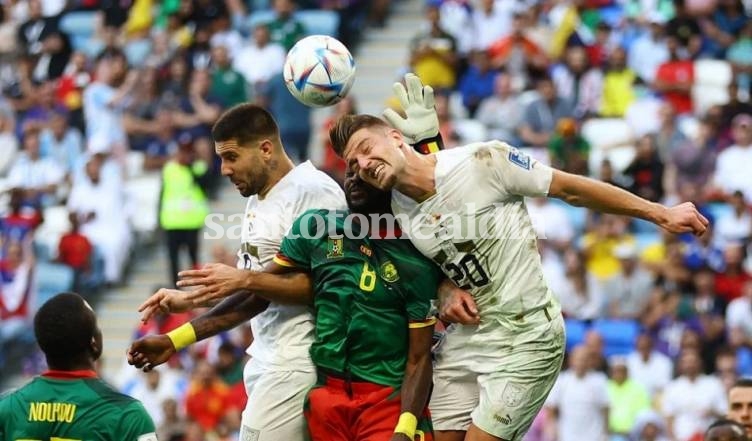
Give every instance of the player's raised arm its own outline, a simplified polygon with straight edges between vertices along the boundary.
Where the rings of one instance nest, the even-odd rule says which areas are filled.
[[[657,203],[651,202],[613,185],[582,176],[554,170],[549,190],[548,196],[560,199],[572,205],[585,207],[598,211],[613,214],[635,217],[650,221],[672,233],[683,233],[690,232],[696,235],[701,235],[706,231],[709,221],[701,215],[693,204],[689,202],[670,207]]]

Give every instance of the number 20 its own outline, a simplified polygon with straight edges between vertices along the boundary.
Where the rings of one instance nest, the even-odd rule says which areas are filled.
[[[469,289],[473,287],[480,287],[485,285],[489,282],[489,278],[476,256],[472,254],[467,254],[459,261],[459,265],[451,262],[445,265],[446,269],[454,273],[451,277],[454,282],[462,289]],[[468,283],[463,284],[464,279],[468,279]]]

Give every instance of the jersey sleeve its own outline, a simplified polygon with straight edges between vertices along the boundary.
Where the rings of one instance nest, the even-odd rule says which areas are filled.
[[[492,164],[493,172],[493,180],[491,184],[501,195],[513,195],[529,197],[547,197],[553,174],[553,168],[543,164],[508,144],[500,142],[489,143],[487,153],[482,152],[487,147],[482,147],[476,151],[475,155],[481,159],[487,155]]]
[[[322,210],[309,210],[305,212],[294,221],[290,230],[284,238],[281,244],[280,249],[274,259],[275,263],[282,266],[302,268],[303,269],[311,269],[311,255],[315,246],[316,240],[326,232],[320,230],[325,227],[326,212]]]
[[[122,412],[119,422],[119,427],[116,428],[117,432],[112,439],[120,439],[124,441],[157,441],[155,425],[143,406],[140,402],[135,401]]]
[[[438,267],[426,259],[425,269],[420,276],[411,282],[406,303],[406,307],[410,328],[418,328],[435,325],[437,319],[431,315],[432,302],[436,297],[439,284],[442,277]]]

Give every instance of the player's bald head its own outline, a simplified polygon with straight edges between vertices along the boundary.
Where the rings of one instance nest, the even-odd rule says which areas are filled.
[[[101,333],[98,328],[95,313],[89,305],[80,295],[73,293],[61,293],[48,300],[38,311],[34,319],[34,331],[40,349],[44,352],[51,367],[65,367],[72,362],[76,362],[90,357],[94,360],[99,357],[101,350]]]

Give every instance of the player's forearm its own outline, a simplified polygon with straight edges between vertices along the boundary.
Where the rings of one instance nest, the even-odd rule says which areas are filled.
[[[195,332],[197,341],[219,334],[221,332],[229,330],[252,318],[266,309],[269,303],[266,299],[254,295],[247,291],[239,291],[228,297],[205,313],[194,319],[191,322]]]
[[[427,350],[426,355],[413,362],[408,361],[406,368],[401,390],[401,408],[402,412],[409,412],[416,416],[420,416],[427,403],[429,393],[432,379],[432,364],[430,354]]]
[[[256,295],[277,303],[298,304],[310,304],[313,300],[313,294],[311,278],[308,274],[299,272],[278,273],[274,274],[266,272],[248,271],[246,277],[246,282],[243,286]]]
[[[613,185],[578,175],[569,174],[555,169],[549,191],[549,197],[561,199],[571,205],[584,207],[601,212],[619,215],[623,215],[640,218],[661,225],[666,216],[666,208],[660,204],[648,201]]]

